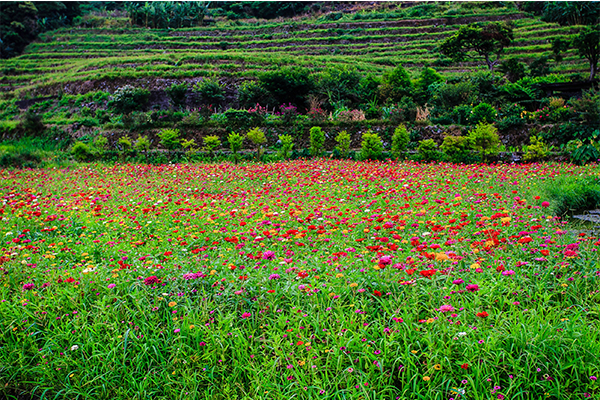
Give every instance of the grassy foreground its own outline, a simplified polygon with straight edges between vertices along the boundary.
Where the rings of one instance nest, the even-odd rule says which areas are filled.
[[[598,237],[572,232],[552,212],[556,201],[545,196],[556,180],[571,181],[600,174],[599,166],[578,167],[564,164],[476,165],[353,162],[321,159],[272,164],[106,165],[86,165],[75,169],[1,170],[0,180],[0,397],[16,398],[24,392],[45,399],[451,399],[576,399],[600,397],[600,274]]]

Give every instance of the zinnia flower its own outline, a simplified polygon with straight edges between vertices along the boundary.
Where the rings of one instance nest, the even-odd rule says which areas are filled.
[[[440,312],[449,312],[454,311],[454,307],[451,305],[442,305],[439,309]]]
[[[275,259],[275,253],[272,251],[268,250],[264,252],[262,258],[265,260],[271,260]]]

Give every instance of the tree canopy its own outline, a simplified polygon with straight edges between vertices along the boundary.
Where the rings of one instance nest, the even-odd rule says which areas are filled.
[[[466,26],[462,26],[457,33],[445,40],[439,47],[440,52],[456,61],[461,61],[467,58],[473,58],[477,56],[484,58],[490,71],[493,71],[495,65],[497,65],[504,48],[510,45],[514,39],[513,31],[512,27],[504,23],[491,23],[484,26],[477,24],[471,24]]]
[[[588,26],[581,30],[578,35],[573,38],[573,46],[577,51],[581,58],[585,58],[590,62],[590,80],[594,79],[595,76],[598,71],[598,63],[600,56],[600,24],[593,27]]]

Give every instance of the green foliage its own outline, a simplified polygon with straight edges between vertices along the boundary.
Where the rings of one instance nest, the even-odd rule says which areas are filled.
[[[600,22],[600,4],[592,1],[579,1],[575,2],[559,1],[549,1],[545,3],[545,8],[542,20],[549,22],[556,22],[562,25],[592,25]]]
[[[181,144],[181,145],[185,150],[185,154],[188,159],[192,157],[198,152],[198,148],[196,147],[196,143],[194,139],[182,139]]]
[[[544,189],[548,198],[550,199],[551,209],[555,215],[563,215],[571,211],[575,211],[590,210],[596,208],[600,205],[600,177],[586,175],[582,176],[566,174],[549,181],[544,185]]]
[[[205,15],[207,15],[210,2],[197,1],[183,2],[175,2],[158,1],[149,3],[135,2],[129,2],[125,4],[132,24],[155,29],[182,28],[200,26],[202,25]]]
[[[110,108],[114,109],[115,112],[124,114],[128,114],[134,111],[143,109],[147,105],[150,95],[150,91],[142,88],[136,88],[130,85],[126,85],[117,89],[110,100],[107,105]]]
[[[511,82],[515,82],[523,78],[526,74],[526,66],[524,63],[520,62],[515,58],[510,58],[510,59],[503,61],[500,66],[499,69],[507,78]]]
[[[473,124],[486,123],[492,123],[496,120],[497,114],[496,110],[490,105],[486,103],[481,103],[477,105],[477,106],[473,108],[469,122]]]
[[[96,137],[95,137],[93,141],[93,152],[98,158],[102,158],[106,152],[106,151],[108,147],[108,139],[104,136],[100,135]]]
[[[211,158],[215,158],[215,150],[216,150],[222,146],[221,142],[218,136],[214,135],[210,135],[203,137],[203,151],[208,152]]]
[[[188,82],[183,82],[178,84],[174,83],[169,87],[165,91],[174,107],[177,108],[181,108],[185,105],[187,92],[188,88]]]
[[[225,92],[223,84],[219,83],[218,78],[214,77],[207,77],[197,83],[193,86],[193,90],[198,94],[201,101],[206,104],[219,104],[225,100]]]
[[[147,136],[144,136],[140,135],[135,142],[133,146],[133,147],[137,152],[144,153],[145,157],[146,157],[146,161],[148,161],[148,152],[150,148],[151,144]]]
[[[526,154],[524,156],[524,161],[540,161],[546,158],[549,154],[549,150],[547,145],[541,137],[535,136],[530,136],[530,144],[527,148]]]
[[[258,82],[254,81],[244,81],[238,86],[237,91],[238,89],[237,97],[241,107],[245,108],[249,108],[254,106],[257,104],[267,104],[275,102],[271,97],[269,92]]]
[[[571,39],[558,36],[557,37],[550,39],[551,46],[555,61],[560,62],[563,60],[562,53],[568,51],[571,43]]]
[[[256,127],[247,132],[247,136],[250,141],[256,146],[257,150],[256,155],[256,159],[260,161],[262,154],[262,145],[267,142],[265,134],[263,130],[257,127]]]
[[[157,135],[160,139],[160,143],[164,148],[169,150],[173,150],[180,146],[180,142],[181,142],[179,129],[162,129]]]
[[[292,153],[293,147],[294,145],[293,141],[293,137],[290,135],[281,135],[280,134],[279,139],[281,143],[281,147],[279,151],[279,155],[285,160],[289,159]]]
[[[493,156],[498,154],[500,150],[500,142],[497,129],[493,124],[479,123],[477,127],[469,132],[469,140],[473,149],[479,152],[484,160],[486,160],[487,156]]]
[[[243,146],[244,136],[238,133],[232,131],[228,136],[227,139],[234,157],[235,162],[237,163],[239,158],[239,154],[238,153],[242,148]]]
[[[534,77],[542,77],[548,75],[550,72],[550,67],[548,64],[549,56],[540,56],[532,61],[529,65],[529,76]]]
[[[358,104],[360,96],[360,89],[361,75],[356,69],[345,66],[341,67],[329,68],[320,74],[316,87],[316,92],[323,97],[327,99],[330,106],[341,103],[349,106]]]
[[[420,104],[423,105],[427,103],[431,94],[428,89],[431,85],[440,83],[444,81],[444,78],[435,69],[428,67],[424,67],[421,72],[415,86],[417,90],[417,96]]]
[[[468,154],[471,146],[468,137],[460,136],[445,136],[442,144],[439,148],[454,162],[461,162],[466,160]]]
[[[419,142],[417,149],[417,153],[420,159],[424,161],[436,161],[440,159],[440,152],[438,151],[438,147],[436,143],[433,139],[427,139]]]
[[[383,144],[381,139],[378,134],[368,130],[362,134],[361,151],[360,155],[362,160],[376,160],[382,158],[383,148]]]
[[[587,59],[590,65],[590,75],[589,79],[593,80],[598,70],[598,64],[600,57],[600,24],[592,27],[588,26],[582,29],[573,39],[572,43],[580,57]],[[600,9],[600,3],[596,3],[596,8]],[[596,19],[600,14],[599,10]]]
[[[590,90],[588,91],[584,91],[580,99],[571,100],[571,103],[583,122],[591,126],[600,126],[600,92],[595,90]]]
[[[401,158],[403,153],[407,148],[410,138],[409,132],[404,124],[400,124],[394,131],[392,138],[392,143],[391,148],[392,154],[395,159]]]
[[[503,52],[504,48],[510,45],[514,38],[512,27],[504,23],[489,23],[483,26],[479,24],[462,25],[458,32],[443,41],[439,48],[440,52],[446,56],[453,58],[456,61],[461,61],[469,57],[474,57],[473,53],[484,58],[489,70],[493,71],[494,66],[499,62],[500,56]]]
[[[269,92],[273,99],[274,103],[268,105],[277,106],[286,103],[290,103],[300,107],[304,107],[308,95],[314,88],[314,79],[310,74],[310,70],[299,67],[285,67],[274,71],[268,71],[259,75],[259,80],[262,86]]]
[[[19,146],[5,145],[0,145],[0,168],[19,168],[23,167],[28,168],[38,167],[42,161],[42,156],[40,151],[36,149],[24,148]]]
[[[40,115],[28,110],[21,117],[17,129],[23,133],[27,135],[36,136],[40,136],[43,132],[45,130],[45,126]]]
[[[382,83],[380,89],[381,97],[387,101],[393,102],[400,101],[404,96],[413,96],[413,86],[407,71],[403,67],[402,65],[398,65],[391,71],[384,74],[382,79]]]
[[[310,129],[309,133],[310,137],[310,153],[313,157],[317,157],[321,155],[323,151],[323,147],[325,140],[325,135],[320,127],[315,126]]]
[[[440,113],[444,113],[461,104],[471,104],[477,101],[477,89],[473,83],[469,81],[463,81],[455,84],[443,83],[434,84],[429,87],[429,91],[431,92],[431,105]]]
[[[91,160],[93,157],[93,152],[89,145],[80,141],[76,141],[71,149],[71,153],[76,160],[82,162]]]
[[[342,158],[348,158],[351,142],[351,138],[350,134],[348,134],[346,130],[343,130],[338,133],[335,139],[337,145],[335,148],[339,153]]]

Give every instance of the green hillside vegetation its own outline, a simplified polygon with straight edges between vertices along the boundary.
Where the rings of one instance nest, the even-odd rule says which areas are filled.
[[[411,127],[464,125],[463,133],[480,122],[495,123],[504,137],[516,129],[530,130],[530,124],[542,125],[546,141],[557,146],[593,144],[592,135],[595,130],[590,108],[598,107],[598,96],[591,92],[585,100],[567,99],[552,101],[542,88],[547,83],[582,81],[590,77],[590,60],[571,43],[587,26],[594,42],[597,3],[583,3],[570,7],[544,3],[479,2],[393,3],[287,3],[277,6],[257,2],[235,3],[132,3],[82,3],[78,15],[54,30],[40,30],[36,40],[29,44],[20,55],[0,61],[0,134],[11,141],[30,133],[22,128],[25,110],[38,115],[46,126],[72,138],[150,134],[151,139],[163,128],[177,128],[200,144],[206,135],[218,134],[224,144],[229,131],[254,125],[278,127],[284,131],[271,135],[275,143],[279,134],[305,135],[297,143],[308,142],[306,134],[312,125],[355,126],[358,132],[366,122],[393,131],[401,121]],[[466,26],[481,30],[500,25],[512,33],[491,74],[483,57],[463,58],[442,51],[441,45]],[[114,101],[115,93],[128,85],[149,91],[142,102],[134,101],[135,108],[119,108]],[[529,145],[529,134],[520,132],[517,139],[504,140],[505,147]],[[472,114],[480,102],[494,111],[484,120]],[[169,93],[178,86],[181,99],[175,101]],[[357,132],[352,145],[360,148],[360,136]],[[548,123],[568,126],[547,128]],[[325,144],[333,151],[334,142]]]

